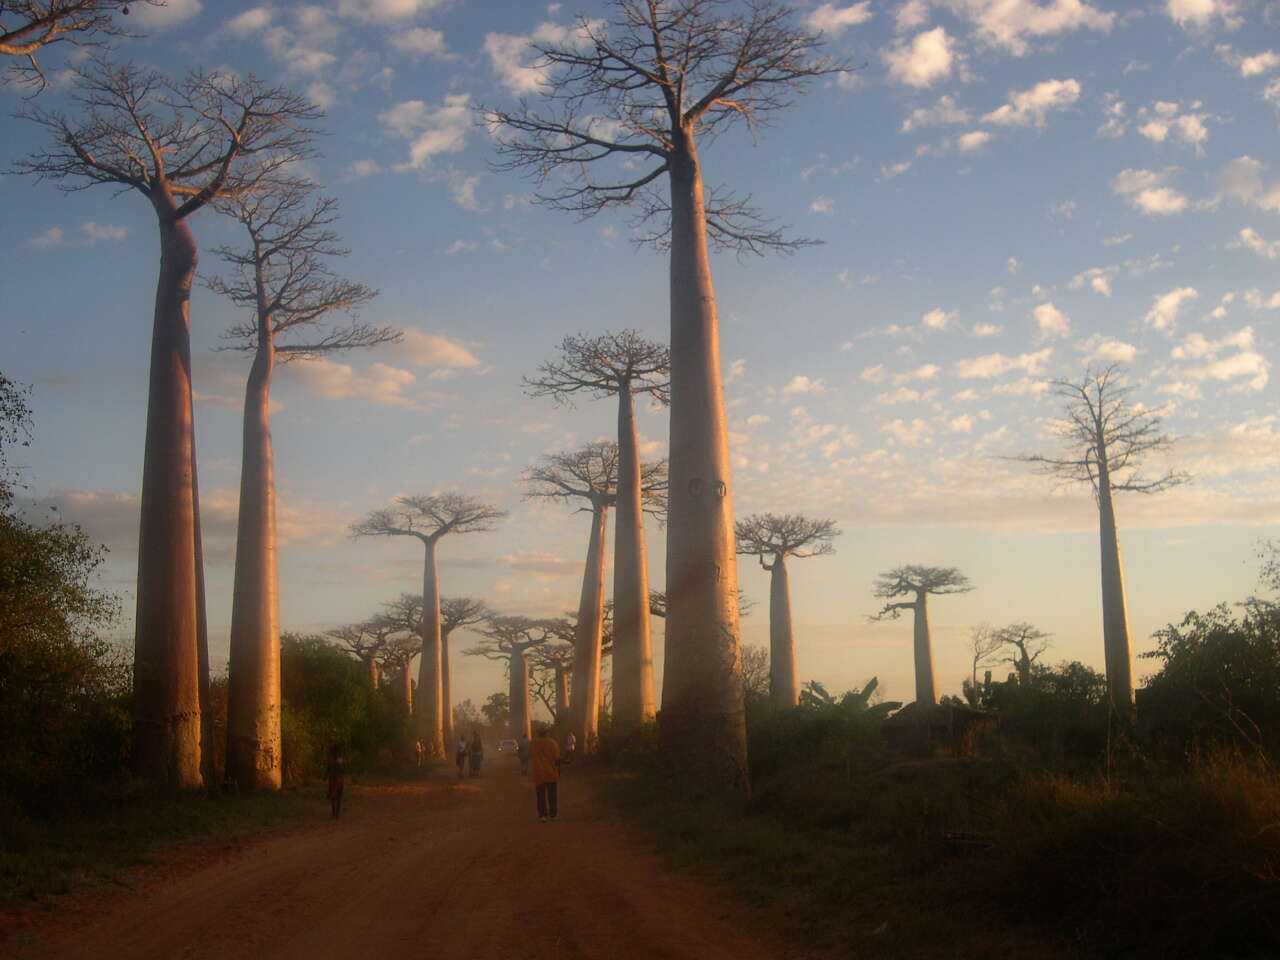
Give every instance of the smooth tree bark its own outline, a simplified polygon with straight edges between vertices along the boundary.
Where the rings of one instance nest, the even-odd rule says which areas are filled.
[[[521,616],[492,616],[475,630],[484,637],[481,643],[463,652],[467,655],[502,661],[508,665],[509,687],[510,728],[513,737],[531,736],[531,718],[532,714],[528,652],[554,638],[554,627],[550,621],[533,619]]]
[[[570,336],[561,341],[559,358],[541,365],[537,375],[525,378],[526,389],[534,397],[548,396],[567,404],[580,392],[596,397],[618,397],[617,429],[618,469],[614,555],[614,594],[613,719],[615,728],[624,733],[656,718],[653,672],[651,623],[647,599],[649,590],[642,499],[641,464],[635,413],[635,396],[648,394],[664,405],[668,402],[670,355],[666,345],[646,340],[635,329],[593,337]]]
[[[419,540],[424,549],[421,631],[423,650],[419,668],[416,713],[428,752],[433,757],[444,757],[443,723],[442,652],[439,583],[436,561],[436,546],[444,536],[491,531],[496,521],[506,516],[506,512],[466,494],[449,492],[438,494],[398,497],[393,507],[372,512],[349,529],[352,536],[408,536]]]
[[[450,635],[457,629],[476,625],[484,622],[493,614],[483,601],[468,597],[444,597],[440,602],[441,644],[441,687],[443,736],[446,746],[454,742],[455,730],[449,646]]]
[[[601,702],[600,675],[605,617],[605,545],[609,508],[616,503],[619,459],[617,443],[597,442],[574,451],[545,456],[535,465],[526,470],[521,479],[528,487],[526,499],[582,501],[591,517],[591,528],[576,623],[575,653],[572,677],[573,699],[570,711],[570,727],[583,751],[589,753],[594,751],[598,738],[598,716]],[[666,463],[661,461],[641,466],[640,491],[646,511],[661,513],[665,505]]]
[[[33,87],[38,94],[47,86],[47,79],[36,55],[56,46],[103,47],[109,39],[137,36],[124,28],[124,21],[115,16],[128,17],[130,5],[163,6],[165,0],[0,0],[0,55],[20,59],[15,71],[18,82]]]
[[[139,776],[174,790],[200,786],[209,761],[200,754],[207,682],[200,675],[208,656],[200,641],[204,616],[192,402],[189,301],[199,255],[189,218],[212,201],[251,196],[278,180],[281,168],[311,156],[312,131],[306,125],[320,114],[306,99],[282,89],[269,88],[251,76],[193,72],[177,84],[157,73],[98,60],[77,74],[77,86],[70,98],[80,114],[77,118],[32,107],[21,114],[50,131],[52,144],[15,165],[18,171],[54,180],[67,192],[102,184],[139,193],[152,205],[159,229],[160,263],[155,302],[141,500],[134,679],[134,764]]]
[[[1151,478],[1141,473],[1143,462],[1150,454],[1162,454],[1172,446],[1175,438],[1161,431],[1161,411],[1129,403],[1131,388],[1124,384],[1122,367],[1113,364],[1100,371],[1089,369],[1081,380],[1052,380],[1053,393],[1064,403],[1064,415],[1056,430],[1067,451],[1058,456],[1030,454],[1015,459],[1035,464],[1057,479],[1090,484],[1098,508],[1104,652],[1111,709],[1126,721],[1132,716],[1134,702],[1131,643],[1123,569],[1114,500],[1116,492],[1154,494],[1189,481],[1188,474],[1171,469]]]
[[[612,20],[580,18],[571,43],[535,46],[548,79],[542,112],[523,102],[515,110],[487,109],[486,120],[498,130],[499,169],[526,171],[548,189],[538,200],[581,217],[628,205],[637,211],[638,239],[669,250],[671,382],[670,455],[670,520],[668,524],[666,587],[670,599],[660,728],[663,752],[674,772],[708,787],[747,791],[746,735],[740,669],[730,465],[720,363],[718,319],[707,240],[740,252],[795,248],[804,241],[788,241],[780,230],[763,222],[746,203],[722,191],[706,191],[699,145],[739,120],[753,129],[815,78],[844,68],[817,56],[820,39],[797,24],[791,9],[767,0],[731,6],[721,0],[611,0]]]
[[[949,595],[968,592],[974,589],[967,577],[954,568],[930,567],[918,565],[906,565],[884,573],[877,578],[874,595],[888,600],[882,610],[870,619],[897,618],[903,610],[912,610],[914,617],[913,642],[915,670],[916,702],[921,705],[936,705],[938,701],[936,674],[928,615],[928,596],[933,595]],[[893,600],[901,595],[911,598],[904,601]]]
[[[757,556],[762,568],[770,572],[770,700],[776,707],[795,707],[799,701],[799,688],[796,676],[794,635],[787,559],[829,555],[835,552],[830,540],[840,534],[833,520],[812,518],[790,514],[781,515],[767,513],[752,515],[739,520],[735,526],[738,555]]]
[[[270,388],[276,363],[399,341],[399,332],[354,322],[332,328],[325,322],[334,314],[352,312],[376,295],[369,287],[334,276],[326,259],[345,255],[331,226],[337,219],[335,200],[317,197],[314,184],[300,180],[282,180],[256,194],[219,201],[217,206],[244,226],[250,240],[245,248],[222,246],[216,251],[234,272],[204,280],[209,288],[249,311],[253,319],[233,325],[224,335],[230,349],[252,352],[253,358],[246,384],[242,440],[242,460],[230,639],[226,775],[242,789],[279,789],[281,785],[280,714],[281,709],[276,527],[276,493],[270,417]]]

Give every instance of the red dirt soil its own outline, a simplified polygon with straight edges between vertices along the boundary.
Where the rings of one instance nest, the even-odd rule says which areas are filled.
[[[532,787],[507,758],[498,758],[479,779],[454,780],[442,773],[427,781],[349,791],[341,819],[320,819],[236,842],[218,841],[216,853],[196,851],[194,867],[170,866],[146,870],[136,888],[67,897],[53,923],[47,914],[0,932],[0,952],[15,958],[129,958],[139,960],[190,958],[269,957],[273,960],[373,957],[431,957],[435,960],[792,960],[806,955],[760,933],[747,909],[690,877],[665,871],[652,853],[635,847],[586,782],[569,773],[561,785],[561,814],[556,822],[538,823]]]

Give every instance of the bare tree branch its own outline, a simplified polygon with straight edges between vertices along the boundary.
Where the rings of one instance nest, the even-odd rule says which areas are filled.
[[[368,536],[413,536],[425,542],[434,541],[450,533],[460,534],[492,531],[496,521],[507,516],[507,512],[465,494],[449,492],[440,494],[397,497],[395,507],[372,511],[366,517],[350,526],[349,535],[353,537]]]
[[[107,39],[139,36],[126,30],[114,14],[129,15],[129,3],[163,7],[163,0],[0,0],[0,55],[19,58],[22,62],[13,67],[18,83],[33,87],[36,94],[47,86],[47,80],[36,54],[58,43],[77,47],[102,47]]]
[[[903,610],[916,610],[920,598],[929,594],[946,595],[970,592],[974,589],[968,578],[955,568],[930,567],[918,565],[905,565],[879,575],[874,588],[874,595],[889,600],[878,614],[870,616],[870,620],[896,619]],[[911,595],[913,600],[894,602],[892,598]]]
[[[587,392],[598,398],[622,393],[649,394],[665,405],[669,400],[670,353],[666,344],[645,340],[635,329],[589,338],[582,335],[565,337],[560,345],[560,358],[541,364],[538,376],[524,378],[526,391],[530,397],[551,397],[559,403],[571,405],[573,394]]]
[[[772,570],[772,564],[766,562],[765,557],[779,558],[789,556],[803,558],[833,554],[835,549],[830,541],[841,533],[834,520],[809,518],[801,515],[764,513],[751,515],[736,521],[737,554],[742,555],[757,556],[762,567]]]
[[[592,510],[609,508],[615,504],[618,472],[617,444],[611,441],[602,441],[589,444],[577,450],[544,456],[521,475],[521,482],[527,485],[526,499],[572,500],[579,499],[587,501]],[[641,469],[641,491],[645,511],[660,517],[665,516],[666,502],[666,459],[643,463]]]

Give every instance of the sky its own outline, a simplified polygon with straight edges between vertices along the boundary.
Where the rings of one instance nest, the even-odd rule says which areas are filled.
[[[1088,489],[1063,485],[1008,457],[1060,450],[1052,429],[1062,410],[1048,383],[1112,361],[1125,365],[1135,401],[1160,412],[1176,446],[1150,469],[1185,469],[1194,482],[1156,496],[1118,499],[1135,654],[1152,648],[1151,633],[1191,610],[1242,599],[1256,588],[1256,546],[1280,525],[1280,424],[1272,363],[1280,333],[1280,3],[1212,0],[1109,3],[1078,0],[931,0],[795,3],[796,16],[851,68],[819,81],[762,130],[726,134],[702,151],[707,180],[743,192],[793,234],[824,241],[788,257],[714,256],[737,513],[796,512],[837,521],[836,554],[791,565],[799,676],[841,691],[877,675],[888,699],[912,698],[910,621],[869,622],[876,575],[906,562],[959,567],[976,588],[930,607],[941,692],[959,692],[974,626],[1029,621],[1054,636],[1047,658],[1103,666],[1096,512]],[[402,344],[282,368],[273,391],[283,628],[314,633],[366,618],[399,593],[420,590],[421,550],[407,538],[349,539],[348,524],[400,495],[459,489],[510,511],[496,531],[443,540],[439,554],[443,593],[481,597],[502,613],[548,617],[576,608],[589,527],[587,515],[523,500],[518,476],[541,455],[610,437],[616,418],[611,402],[585,400],[570,410],[524,395],[521,384],[567,335],[633,328],[666,340],[668,319],[665,255],[639,246],[624,212],[581,222],[533,203],[535,184],[493,169],[493,142],[475,110],[537,99],[546,82],[528,43],[570,40],[576,16],[606,16],[607,3],[428,0],[333,0],[309,5],[170,0],[165,8],[132,7],[129,25],[146,37],[117,41],[112,55],[177,76],[192,67],[250,73],[305,93],[327,112],[308,173],[342,204],[343,274],[381,291],[360,318],[404,330]],[[0,371],[32,387],[35,441],[22,455],[30,512],[79,522],[110,549],[102,584],[122,597],[121,637],[131,633],[149,340],[159,245],[145,199],[100,187],[71,194],[12,172],[12,164],[43,144],[41,128],[15,117],[24,92],[5,87],[0,187],[6,267]],[[215,350],[238,310],[201,286],[191,300],[196,418],[214,669],[226,663],[246,355]],[[756,606],[743,623],[744,643],[768,644],[768,574],[744,556],[739,583]],[[221,270],[215,247],[242,242],[238,225],[206,209],[192,219],[206,275]],[[506,689],[499,664],[455,657],[457,700]],[[40,106],[65,104],[75,50],[53,51],[43,61],[51,81]],[[638,417],[646,456],[666,452],[667,412],[644,406]],[[651,582],[663,586],[663,530],[649,527]]]

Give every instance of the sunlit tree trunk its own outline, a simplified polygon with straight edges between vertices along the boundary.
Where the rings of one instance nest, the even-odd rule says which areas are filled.
[[[641,470],[633,395],[629,385],[619,395],[617,513],[615,535],[613,677],[613,722],[622,733],[654,719],[655,713],[650,615],[648,604],[647,556],[642,511]]]
[[[228,673],[228,702],[227,773],[243,789],[275,790],[281,788],[281,709],[275,494],[272,440],[269,420],[270,388],[276,354],[265,304],[259,305],[257,350],[247,380],[243,422],[243,448]]]
[[[428,538],[425,542],[423,593],[422,646],[417,693],[417,714],[424,733],[423,740],[429,756],[444,757],[442,694],[440,603],[435,551],[436,539]]]
[[[791,612],[789,578],[785,555],[778,554],[771,565],[770,604],[770,696],[775,706],[786,708],[798,705],[798,687],[796,677],[795,648]]]
[[[1098,499],[1100,527],[1101,579],[1103,615],[1105,664],[1112,709],[1126,717],[1132,713],[1134,702],[1132,675],[1132,657],[1123,569],[1109,474],[1103,463],[1099,472]]]
[[[381,672],[378,662],[375,656],[370,656],[366,662],[371,688],[377,690],[380,684]]]
[[[161,259],[155,304],[141,501],[134,676],[134,764],[139,775],[167,789],[195,789],[204,783],[201,750],[203,715],[199,629],[200,622],[197,553],[195,475],[188,301],[199,255],[189,224],[173,217],[176,207],[161,183],[154,190],[153,201],[159,218]]]
[[[442,632],[440,641],[441,675],[442,737],[444,745],[453,744],[455,735],[455,728],[453,720],[453,713],[451,683],[451,672],[449,650],[449,637]]]
[[[555,722],[568,722],[570,707],[570,692],[568,671],[562,666],[557,665],[554,669],[555,685]]]
[[[510,680],[509,689],[511,732],[513,737],[531,736],[531,706],[528,664],[523,651],[512,652],[509,667]]]
[[[927,591],[919,590],[914,605],[914,626],[913,631],[916,686],[916,702],[922,705],[933,705],[938,703],[938,696],[935,675],[935,670],[927,606]]]
[[[411,660],[404,664],[400,674],[401,689],[403,702],[407,715],[412,716],[414,705],[414,685],[412,679]]]
[[[206,790],[217,792],[218,784],[215,766],[213,726],[205,580],[203,557],[202,530],[199,506],[198,468],[193,430],[192,467],[192,479],[196,557],[197,637],[197,658],[199,674],[199,699],[201,706],[201,745],[200,749],[202,776]]]
[[[600,699],[600,674],[603,621],[605,560],[604,546],[607,532],[608,507],[598,503],[593,509],[591,531],[578,612],[573,664],[573,698],[570,708],[571,727],[577,739],[579,750],[591,752],[598,737],[598,714]]]
[[[671,410],[666,575],[668,605],[661,724],[663,753],[674,769],[709,785],[747,790],[745,716],[742,690],[735,548],[727,433],[720,366],[717,313],[707,245],[702,179],[691,130],[683,130],[670,159],[671,217],[670,282],[671,310]]]

